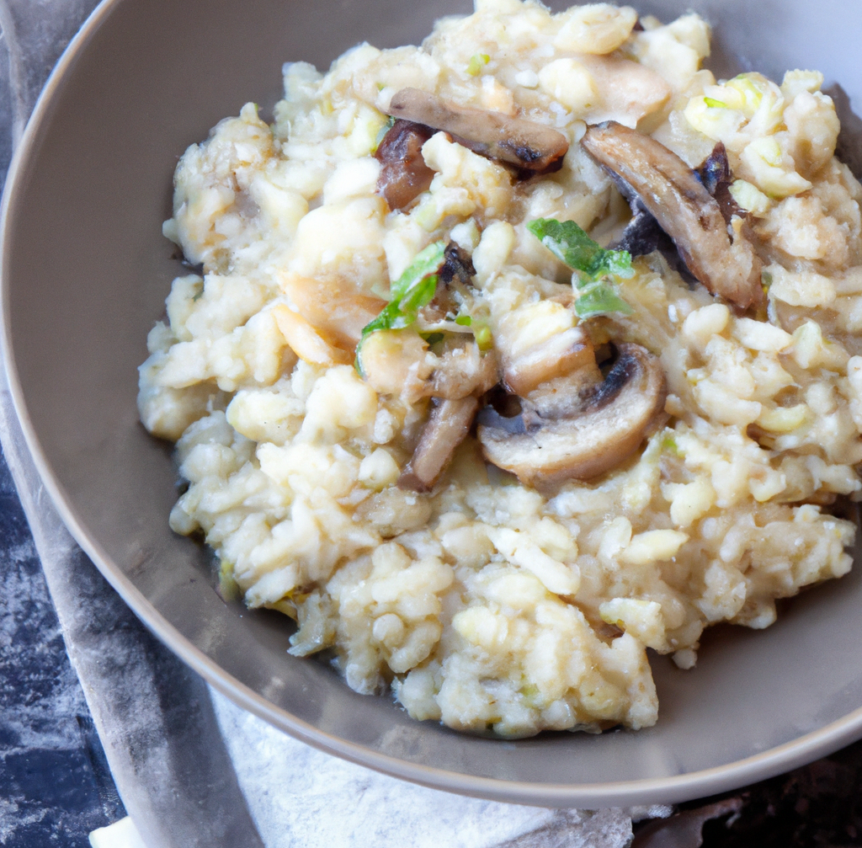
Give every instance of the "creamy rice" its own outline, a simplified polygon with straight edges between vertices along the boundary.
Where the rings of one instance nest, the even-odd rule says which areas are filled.
[[[723,621],[764,629],[776,620],[776,600],[849,570],[856,525],[829,514],[836,499],[857,499],[862,451],[862,187],[834,154],[840,124],[817,71],[791,71],[779,86],[755,73],[720,83],[700,65],[709,53],[709,27],[693,13],[666,25],[624,7],[588,5],[554,15],[538,4],[516,0],[477,0],[474,16],[441,20],[423,46],[381,51],[364,43],[344,55],[323,75],[305,62],[285,66],[285,93],[270,127],[251,103],[183,155],[175,176],[174,214],[163,230],[202,271],[176,278],[167,301],[167,317],[150,332],[138,403],[148,431],[174,442],[186,489],[169,517],[176,533],[201,534],[219,557],[221,590],[297,620],[289,653],[301,657],[329,649],[350,688],[369,695],[389,689],[414,718],[517,738],[549,729],[643,728],[657,721],[658,705],[646,649],[692,668],[704,627]],[[686,283],[669,253],[649,252],[593,280],[563,263],[528,223],[572,220],[603,245],[625,239],[631,211],[600,159],[609,144],[638,145],[651,136],[693,170],[724,144],[731,177],[723,182],[727,252],[715,268]],[[568,152],[544,173],[481,155],[456,133],[428,130],[417,166],[431,181],[406,200],[387,195],[379,148],[393,138],[388,117],[405,89],[431,93],[445,104],[515,117],[557,132]],[[361,333],[388,302],[418,255],[439,243],[455,276],[438,282],[435,300],[390,329]],[[426,445],[448,423],[455,455],[442,471],[424,472]],[[555,445],[581,439],[581,458],[546,462]],[[717,280],[728,268],[741,273],[743,295]],[[590,126],[609,121],[610,141]],[[649,394],[637,423],[632,409]]]

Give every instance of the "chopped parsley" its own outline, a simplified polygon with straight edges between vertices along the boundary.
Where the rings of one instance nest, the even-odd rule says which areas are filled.
[[[576,314],[583,319],[614,313],[628,315],[633,313],[633,309],[618,293],[616,284],[606,278],[627,279],[634,275],[631,256],[628,252],[602,248],[593,240],[573,221],[560,222],[554,219],[538,219],[528,223],[527,228],[547,248],[564,263],[576,272],[579,295],[574,307]]]
[[[584,319],[614,313],[629,315],[633,314],[633,308],[617,294],[614,286],[605,282],[592,282],[580,288],[580,294],[574,305],[574,309],[579,318]]]
[[[482,70],[490,61],[490,57],[488,54],[480,53],[476,53],[470,58],[466,73],[471,76],[478,76]]]
[[[363,328],[361,339],[357,351],[357,369],[361,371],[360,353],[362,344],[369,335],[380,330],[402,329],[411,326],[417,319],[419,310],[430,302],[434,297],[438,282],[440,269],[444,262],[445,242],[439,241],[428,246],[419,253],[399,278],[392,285],[390,290],[392,299],[376,318]]]
[[[619,278],[631,278],[634,273],[631,263],[631,255],[626,251],[609,250],[602,248],[594,241],[573,221],[560,222],[554,219],[538,219],[528,223],[527,228],[546,247],[568,266],[577,271],[582,283],[595,281],[606,276],[613,276]]]
[[[491,330],[486,320],[465,314],[460,314],[455,319],[455,323],[461,326],[470,327],[477,345],[481,352],[487,351],[493,347],[493,339]]]

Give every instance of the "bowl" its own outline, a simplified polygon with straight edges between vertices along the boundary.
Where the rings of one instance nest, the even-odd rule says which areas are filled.
[[[428,786],[497,800],[552,806],[600,807],[678,801],[740,786],[802,764],[862,737],[862,570],[789,601],[775,626],[761,633],[727,626],[706,635],[697,669],[683,673],[664,658],[652,658],[662,711],[657,726],[636,733],[550,734],[515,742],[460,735],[433,723],[412,721],[390,698],[356,695],[327,664],[288,657],[289,623],[277,613],[251,613],[217,596],[208,553],[193,541],[171,534],[166,520],[178,491],[169,447],[145,434],[136,410],[136,368],[146,357],[145,340],[180,265],[159,226],[170,215],[171,179],[178,155],[249,100],[269,110],[280,95],[282,62],[307,59],[322,67],[361,39],[385,48],[421,40],[437,16],[470,11],[463,0],[317,0],[313,3],[290,0],[107,0],[95,11],[63,57],[45,89],[13,164],[5,196],[2,224],[3,344],[15,403],[38,468],[66,523],[100,570],[149,628],[205,679],[239,704],[292,735],[340,757]],[[856,40],[862,28],[862,6],[835,1],[746,3],[742,0],[643,0],[639,9],[667,20],[693,7],[715,26],[714,70],[723,75],[755,68],[779,79],[786,68],[821,68],[844,120],[849,162],[860,174],[859,147],[862,82]]]

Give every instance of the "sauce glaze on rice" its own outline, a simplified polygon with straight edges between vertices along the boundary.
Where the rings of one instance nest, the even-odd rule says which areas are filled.
[[[304,62],[285,66],[285,94],[269,127],[251,103],[185,152],[175,175],[174,216],[163,229],[204,272],[176,278],[141,371],[139,407],[148,431],[176,442],[181,474],[189,484],[169,518],[176,533],[202,533],[219,557],[222,590],[239,592],[249,606],[276,608],[299,622],[289,652],[300,657],[330,648],[349,687],[366,694],[391,689],[411,715],[460,729],[526,737],[545,729],[642,728],[657,721],[658,706],[646,649],[670,655],[681,668],[692,668],[703,629],[721,620],[761,629],[776,620],[775,600],[848,571],[855,526],[830,514],[827,507],[862,490],[862,249],[859,182],[833,155],[840,125],[818,72],[790,71],[779,86],[754,73],[720,84],[700,64],[709,54],[709,27],[693,13],[666,25],[602,3],[554,14],[521,0],[477,0],[474,16],[441,20],[423,46],[381,51],[363,44],[338,59],[325,76]],[[433,408],[451,389],[454,367],[468,395],[486,402],[484,378],[552,346],[566,333],[581,333],[598,353],[639,345],[662,367],[667,398],[634,450],[588,480],[517,477],[486,462],[474,427],[430,492],[402,480]],[[763,302],[742,307],[683,280],[659,252],[633,259],[634,275],[614,283],[632,314],[614,311],[579,320],[571,271],[525,225],[537,219],[576,222],[602,244],[619,237],[631,213],[613,182],[581,144],[588,125],[610,120],[650,135],[695,169],[723,142],[732,172],[730,237],[748,238],[762,267]],[[430,92],[448,103],[525,119],[558,130],[569,144],[561,170],[520,180],[511,166],[478,154],[444,132],[432,132],[421,148],[431,185],[395,211],[377,188],[382,165],[375,156],[393,96],[406,88]],[[411,327],[370,334],[365,377],[353,365],[362,330],[390,298],[390,287],[423,249],[438,241],[457,245],[476,271],[458,290],[457,305],[470,323],[429,305]]]

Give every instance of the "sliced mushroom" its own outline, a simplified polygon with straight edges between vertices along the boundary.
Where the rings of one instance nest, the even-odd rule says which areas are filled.
[[[560,168],[569,144],[565,136],[550,127],[524,119],[510,117],[502,113],[457,106],[447,102],[431,93],[412,88],[399,90],[392,98],[388,112],[393,116],[447,132],[460,144],[483,156],[511,164],[532,173],[549,172]]]
[[[632,205],[633,216],[620,237],[610,245],[611,249],[627,251],[633,257],[647,255],[656,251],[662,253],[672,267],[683,275],[687,282],[696,282],[681,259],[674,243],[644,206],[638,202]]]
[[[582,326],[577,326],[571,329],[554,335],[544,342],[529,349],[517,357],[503,356],[502,375],[505,386],[513,393],[521,397],[526,397],[542,384],[577,371],[595,368],[592,374],[597,380],[601,377],[595,362],[595,356],[592,345]]]
[[[438,363],[430,375],[429,384],[422,395],[456,400],[469,395],[481,395],[490,390],[498,381],[497,357],[493,351],[482,353],[470,336],[460,338],[452,338],[442,342],[442,350],[437,349]]]
[[[714,197],[718,204],[726,223],[730,223],[733,217],[743,217],[747,214],[736,202],[729,191],[733,181],[725,144],[718,142],[711,153],[695,171],[710,195]]]
[[[732,240],[718,203],[709,193],[693,171],[674,153],[653,138],[613,122],[589,127],[582,140],[585,150],[600,164],[613,175],[628,197],[636,196],[674,242],[688,269],[709,291],[744,309],[762,302],[761,264],[751,244],[739,228],[734,228],[735,235]]]
[[[417,446],[411,459],[398,481],[399,488],[422,492],[430,491],[450,462],[456,449],[467,436],[479,406],[478,400],[473,396],[454,400],[443,400],[432,409],[428,422],[424,426]]]
[[[333,341],[335,345],[352,354],[361,337],[363,328],[377,316],[386,304],[384,300],[361,293],[353,283],[344,279],[325,279],[309,278],[290,272],[282,272],[279,279],[282,290],[287,294],[296,310],[306,321]]]
[[[659,360],[640,345],[620,344],[616,362],[602,381],[583,387],[583,373],[576,371],[562,381],[555,381],[521,402],[521,413],[507,419],[490,407],[483,409],[479,417],[478,437],[487,461],[517,475],[521,482],[539,488],[546,488],[569,479],[588,480],[616,467],[637,450],[643,440],[662,417],[666,392],[665,377]]]
[[[639,198],[635,195],[630,200],[633,216],[619,239],[609,246],[613,249],[628,251],[633,257],[646,255],[657,251],[661,253],[670,266],[688,283],[698,282],[681,258],[677,247]],[[724,143],[718,142],[709,157],[696,169],[697,176],[709,193],[717,202],[725,221],[729,224],[733,217],[744,217],[747,213],[738,206],[730,192],[732,177]],[[630,187],[623,183],[622,188],[624,193],[630,192]]]
[[[405,120],[397,120],[379,143],[375,156],[382,165],[377,184],[377,191],[386,201],[392,210],[400,210],[407,206],[420,194],[428,189],[433,179],[435,172],[427,166],[421,152],[422,145],[433,135],[433,130],[426,126]]]
[[[481,353],[471,336],[447,340],[437,353],[432,353],[427,342],[413,329],[379,331],[372,334],[363,342],[360,355],[363,374],[368,383],[379,393],[400,396],[408,403],[414,403],[422,398],[433,397],[453,400],[485,393],[497,382],[497,361],[493,352]]]
[[[731,179],[731,172],[725,146],[722,142],[718,142],[711,153],[696,170],[698,177],[711,196],[715,196],[717,191],[722,184],[729,183]]]

